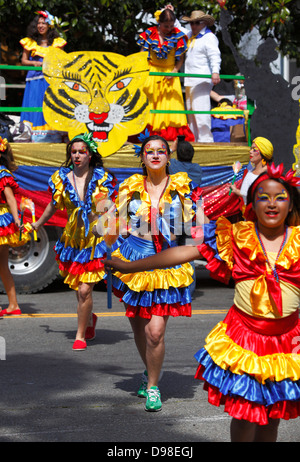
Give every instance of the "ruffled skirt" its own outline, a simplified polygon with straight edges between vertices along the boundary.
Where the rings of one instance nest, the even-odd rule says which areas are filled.
[[[125,274],[118,272],[113,273],[113,288],[114,294],[120,298],[126,305],[126,316],[131,317],[139,316],[143,318],[150,319],[152,315],[163,316],[191,316],[191,296],[189,287],[193,281],[193,270],[190,264],[188,263],[171,268]],[[156,253],[154,245],[152,242],[130,235],[112,255],[126,261],[133,261],[145,258]],[[175,240],[173,245],[177,245]]]
[[[64,283],[68,284],[71,289],[78,290],[79,283],[97,283],[106,278],[106,273],[104,269],[103,259],[106,257],[106,242],[101,238],[95,237],[91,230],[86,237],[84,227],[80,227],[76,231],[75,235],[70,239],[64,230],[60,240],[57,241],[54,249],[56,253],[56,259],[59,265],[59,270],[61,275],[64,279]],[[112,247],[112,251],[116,249],[124,239],[120,237]],[[90,230],[94,226],[91,223]]]
[[[167,79],[162,76],[149,76],[146,81],[143,89],[148,98],[150,110],[177,111],[183,111],[185,110],[180,81],[179,77],[175,77],[171,79]],[[173,113],[157,113],[155,114],[150,112],[148,122],[148,127],[150,135],[157,134],[164,137],[167,140],[175,140],[180,135],[185,136],[186,141],[194,142],[194,136],[191,131],[187,122],[187,118],[185,114]],[[172,72],[174,66],[166,67],[160,67],[150,64],[150,72]]]
[[[11,247],[16,247],[21,246],[31,240],[31,237],[27,229],[22,234],[20,240],[20,233],[19,229],[15,223],[12,215],[9,208],[5,204],[0,207],[0,245],[7,245]]]
[[[224,321],[219,323],[208,335],[205,346],[196,353],[195,357],[199,363],[195,378],[205,381],[204,388],[208,393],[208,401],[215,406],[224,405],[224,411],[236,419],[245,420],[262,425],[267,425],[270,419],[291,419],[300,416],[300,356],[299,352],[300,334],[300,327],[298,311],[286,318],[272,320],[255,318],[242,312],[234,306],[229,311]]]

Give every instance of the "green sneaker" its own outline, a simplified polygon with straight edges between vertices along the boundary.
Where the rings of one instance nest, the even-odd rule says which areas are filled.
[[[142,377],[140,387],[138,391],[137,392],[137,396],[143,398],[147,398],[147,394],[148,376],[146,369],[142,375]]]
[[[145,410],[155,412],[160,411],[162,407],[161,398],[160,392],[157,386],[155,386],[150,388],[147,392],[147,399],[145,407]]]

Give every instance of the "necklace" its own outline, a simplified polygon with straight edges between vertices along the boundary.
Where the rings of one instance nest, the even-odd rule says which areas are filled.
[[[80,206],[83,207],[85,202],[85,200],[82,201],[80,198],[80,195],[79,195],[77,187],[76,182],[74,171],[74,169],[72,172],[73,176],[73,180],[75,189],[78,199],[80,203]]]
[[[266,262],[271,270],[273,274],[276,281],[279,282],[279,277],[276,268],[276,264],[281,254],[286,242],[287,238],[287,231],[288,227],[286,226],[285,225],[285,230],[282,242],[279,250],[275,260],[274,267],[270,264],[268,257],[259,232],[257,226],[257,224],[255,224],[255,228],[256,234],[262,249],[264,255],[266,259]]]

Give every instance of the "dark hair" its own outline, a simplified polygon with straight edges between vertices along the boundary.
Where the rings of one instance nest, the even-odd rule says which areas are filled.
[[[218,105],[219,106],[223,103],[225,103],[230,106],[234,106],[233,105],[232,101],[227,98],[221,98],[223,99],[219,100]]]
[[[7,168],[10,172],[17,170],[17,166],[16,166],[14,158],[12,149],[9,143],[8,143],[6,148],[5,151],[1,152],[0,164],[1,164]]]
[[[168,154],[168,157],[170,157],[171,151],[170,153],[170,148],[168,142],[162,137],[158,135],[151,135],[150,137],[146,138],[143,142],[141,146],[140,156],[142,157],[146,145],[149,141],[153,141],[158,140],[162,141],[166,146]],[[144,175],[147,176],[147,172],[146,167],[142,165]],[[167,164],[166,169],[166,173],[169,174],[169,168]]]
[[[179,141],[177,147],[177,159],[182,162],[191,162],[193,158],[194,154],[194,149],[192,145],[187,141]]]
[[[37,26],[39,18],[43,17],[42,15],[38,15],[31,21],[27,29],[27,36],[32,39],[36,41],[38,45],[40,44],[41,40],[41,36],[37,30]],[[59,37],[59,33],[58,32],[55,28],[51,27],[51,29],[49,26],[47,33],[47,38],[48,46],[52,45],[55,38]]]
[[[91,156],[90,166],[94,168],[97,167],[102,167],[103,169],[103,162],[102,157],[98,151],[92,151],[89,147],[84,141],[85,140],[76,139],[71,141],[67,144],[66,151],[66,159],[64,163],[63,162],[63,166],[69,167],[72,165],[71,154],[72,145],[76,142],[83,142],[86,146]]]
[[[159,17],[159,21],[160,23],[163,22],[171,21],[175,22],[176,21],[176,17],[173,11],[167,8],[163,10]]]
[[[292,186],[281,178],[268,177],[268,179],[275,181],[281,184],[287,191],[289,195],[292,209],[288,214],[285,221],[288,226],[296,226],[300,225],[300,193],[296,187]],[[255,196],[260,183],[259,178],[265,175],[265,171],[264,173],[260,174],[248,190],[247,197],[247,205],[252,204],[253,206]]]

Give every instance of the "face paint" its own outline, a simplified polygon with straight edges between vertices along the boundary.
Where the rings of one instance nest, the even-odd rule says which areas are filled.
[[[161,147],[156,149],[152,148],[150,143],[146,145],[144,149],[144,153],[146,156],[151,155],[156,155],[160,156],[163,155],[167,156],[168,154],[167,149],[164,145]]]
[[[256,198],[256,202],[266,202],[270,203],[271,201],[270,195],[268,193],[264,192],[263,193],[263,188],[259,187],[258,190]],[[284,188],[281,193],[275,195],[274,198],[275,201],[287,201],[289,200],[289,196],[286,190]]]

